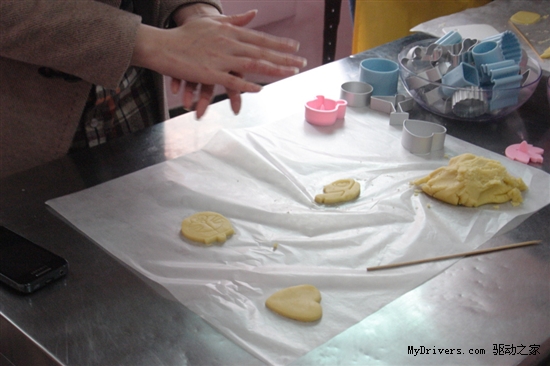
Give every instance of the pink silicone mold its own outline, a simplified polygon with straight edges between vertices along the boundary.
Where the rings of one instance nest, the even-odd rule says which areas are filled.
[[[334,100],[326,98],[320,94],[315,100],[310,101],[305,104],[305,117],[307,122],[316,125],[325,126],[334,124],[336,120],[344,118],[346,110],[347,102],[344,100]]]

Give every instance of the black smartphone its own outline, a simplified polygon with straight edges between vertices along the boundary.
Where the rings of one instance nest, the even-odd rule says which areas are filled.
[[[68,271],[68,262],[63,258],[45,249],[3,226],[0,226],[0,281],[17,290],[24,293],[31,293],[41,288],[47,284],[57,279],[66,275]]]

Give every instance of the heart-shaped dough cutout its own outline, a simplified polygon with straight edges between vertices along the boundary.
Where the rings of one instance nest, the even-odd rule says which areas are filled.
[[[306,322],[312,322],[321,318],[322,314],[322,308],[320,304],[321,298],[321,293],[315,286],[306,284],[291,287],[280,290],[271,295],[265,302],[266,307],[278,314],[285,317],[296,320]]]

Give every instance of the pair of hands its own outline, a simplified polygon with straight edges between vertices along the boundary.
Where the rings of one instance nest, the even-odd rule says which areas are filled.
[[[211,101],[216,83],[226,88],[233,112],[237,114],[241,107],[241,92],[257,92],[261,90],[261,86],[245,80],[242,76],[249,73],[280,77],[293,75],[306,65],[306,60],[292,54],[300,48],[298,42],[290,39],[276,37],[260,32],[244,28],[256,16],[256,10],[233,16],[223,16],[212,6],[203,3],[180,8],[173,17],[178,27],[170,29],[161,29],[141,24],[138,30],[132,64],[150,69],[172,78],[171,85],[172,92],[177,93],[183,83],[183,106],[187,109],[191,109],[195,99],[195,92],[198,92],[198,100],[195,107],[197,119],[202,117]]]

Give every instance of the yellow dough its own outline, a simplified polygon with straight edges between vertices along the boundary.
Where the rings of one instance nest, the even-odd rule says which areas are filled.
[[[322,308],[320,304],[321,298],[320,292],[315,286],[306,284],[291,287],[280,290],[276,292],[267,299],[265,303],[266,307],[280,315],[288,318],[304,322],[312,322],[322,318]]]
[[[498,161],[476,156],[472,154],[464,154],[450,159],[448,166],[442,167],[435,170],[427,176],[412,182],[414,185],[418,185],[425,193],[447,203],[472,207],[477,207],[484,204],[493,203],[502,203],[510,201],[515,206],[519,205],[523,200],[521,192],[528,188],[521,178],[516,178],[510,175],[502,164]]]
[[[211,245],[214,241],[225,242],[228,236],[234,234],[233,228],[230,222],[223,216],[217,213],[208,211],[197,213],[184,219],[181,225],[181,233],[187,238],[193,241],[200,242],[206,245]]]
[[[358,197],[360,193],[360,185],[355,180],[351,179],[341,179],[330,184],[324,187],[323,194],[319,194],[314,198],[317,203],[331,204],[344,202],[352,200]]]
[[[526,11],[520,11],[516,13],[509,19],[515,24],[524,25],[528,25],[533,24],[539,21],[541,17],[540,14],[532,12]]]

